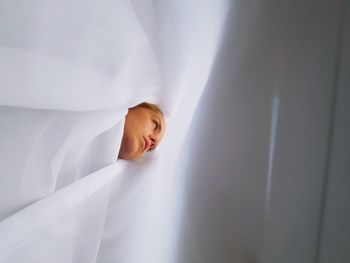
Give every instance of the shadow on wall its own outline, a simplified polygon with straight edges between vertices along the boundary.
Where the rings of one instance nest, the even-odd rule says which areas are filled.
[[[314,262],[319,254],[321,207],[324,197],[324,177],[327,172],[327,153],[329,149],[330,133],[337,61],[338,57],[340,26],[343,6],[341,1],[311,1],[301,3],[276,1],[238,1],[233,5],[227,24],[224,41],[207,85],[195,114],[189,134],[182,150],[183,154],[179,163],[184,164],[178,169],[179,182],[177,194],[181,198],[176,207],[179,211],[180,232],[177,237],[177,262],[228,262]],[[280,100],[278,114],[272,115],[274,97]],[[272,186],[267,194],[268,179]],[[268,178],[269,163],[272,177]]]

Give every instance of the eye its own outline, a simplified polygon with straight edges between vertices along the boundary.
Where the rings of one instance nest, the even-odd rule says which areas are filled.
[[[153,120],[154,126],[154,130],[156,130],[157,129],[159,125],[157,121]]]

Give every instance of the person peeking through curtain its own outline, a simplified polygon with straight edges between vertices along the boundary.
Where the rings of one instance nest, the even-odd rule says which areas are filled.
[[[159,144],[163,137],[165,129],[165,121],[164,114],[157,105],[145,102],[141,103],[129,109],[125,119],[124,131],[118,158],[128,160],[134,160],[140,158],[146,153],[154,150]]]

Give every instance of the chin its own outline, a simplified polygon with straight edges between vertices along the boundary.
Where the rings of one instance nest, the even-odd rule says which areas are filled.
[[[138,145],[136,140],[129,138],[123,138],[118,156],[118,158],[128,160],[130,160],[138,158],[138,154],[137,149],[138,151]]]

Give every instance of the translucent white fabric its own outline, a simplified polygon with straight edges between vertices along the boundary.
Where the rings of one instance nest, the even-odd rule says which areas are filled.
[[[121,0],[83,1],[5,0],[0,3],[0,224],[0,262],[136,262],[164,263],[172,261],[170,255],[173,249],[168,214],[164,214],[171,199],[171,185],[178,156],[195,108],[209,75],[220,41],[227,8],[227,1],[165,1]],[[124,118],[128,108],[143,101],[159,103],[168,117],[168,129],[163,144],[157,153],[139,162],[129,163],[116,160],[123,130]]]
[[[112,108],[135,104],[137,100],[133,94],[139,94],[139,99],[152,93],[158,78],[154,57],[148,43],[147,38],[141,26],[129,1],[59,1],[49,2],[41,0],[27,1],[19,0],[17,1],[2,1],[0,11],[2,26],[0,30],[1,57],[0,76],[2,83],[0,97],[0,104],[14,106],[68,110],[92,110]]]
[[[60,111],[36,110],[19,108],[1,107],[0,115],[1,131],[1,161],[2,175],[0,187],[0,218],[3,219],[27,205],[56,191],[89,174],[115,162],[123,130],[123,119],[125,112],[106,111],[83,113],[64,112]]]

